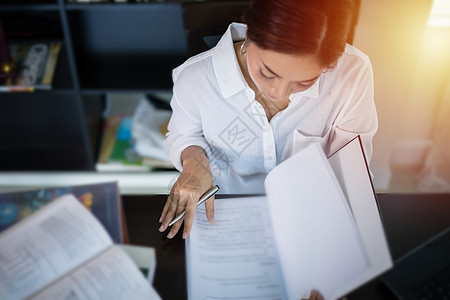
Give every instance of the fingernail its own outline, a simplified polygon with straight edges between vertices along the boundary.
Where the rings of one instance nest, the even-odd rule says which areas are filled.
[[[163,232],[165,230],[164,225],[161,225],[159,229],[160,232]]]
[[[163,219],[162,215],[159,219],[159,223],[161,223]]]
[[[210,223],[211,225],[215,225],[215,218],[213,217],[210,218]]]
[[[182,238],[185,239],[188,237],[188,233],[187,232],[183,232]]]
[[[172,237],[173,239],[174,234],[171,232],[169,232],[169,235],[168,233],[167,238],[171,239]]]

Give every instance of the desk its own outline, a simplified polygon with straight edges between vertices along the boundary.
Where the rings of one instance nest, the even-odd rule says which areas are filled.
[[[185,247],[180,232],[171,241],[166,238],[167,231],[164,235],[158,231],[159,225],[158,220],[167,196],[161,195],[152,195],[134,196],[122,196],[123,200],[127,225],[131,244],[150,246],[156,248],[157,266],[154,282],[154,286],[163,299],[187,299],[185,259],[184,253]],[[378,200],[388,241],[392,256],[396,259],[434,235],[450,226],[450,194],[377,194]],[[348,299],[395,299],[378,277],[347,296]]]

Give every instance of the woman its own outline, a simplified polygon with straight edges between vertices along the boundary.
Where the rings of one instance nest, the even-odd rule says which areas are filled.
[[[171,104],[173,112],[165,145],[170,149],[171,161],[182,172],[173,187],[161,215],[161,232],[166,230],[170,221],[181,212],[186,210],[183,239],[189,235],[196,209],[196,203],[200,196],[214,184],[219,184],[223,193],[264,193],[263,181],[268,172],[278,164],[312,143],[320,143],[326,154],[331,154],[357,135],[361,136],[366,157],[369,161],[372,153],[372,139],[377,129],[377,119],[373,96],[373,77],[371,65],[368,57],[355,48],[345,44],[352,13],[351,1],[343,0],[253,0],[243,16],[244,24],[232,23],[215,48],[190,58],[173,72],[174,86]],[[214,225],[214,202],[211,198],[206,204],[207,216],[210,223]],[[171,238],[177,233],[181,225],[181,220],[173,225],[167,236]]]

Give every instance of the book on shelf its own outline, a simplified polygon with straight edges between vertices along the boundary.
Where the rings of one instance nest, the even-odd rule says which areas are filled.
[[[12,42],[9,42],[9,49],[13,64],[13,72],[14,76],[0,80],[0,92],[9,92],[20,91],[31,92],[38,89],[51,89],[55,71],[62,45],[61,41],[41,41],[35,42],[31,41],[23,42]]]
[[[215,226],[211,226],[206,218],[204,205],[198,207],[191,233],[186,242],[187,282],[189,299],[295,299],[308,298],[311,290],[317,290],[327,299],[338,299],[392,267],[392,261],[385,236],[371,179],[359,136],[327,159],[320,145],[314,144],[302,150],[277,166],[265,177],[266,195],[215,199]]]
[[[96,167],[96,171],[122,171],[147,172],[151,170],[151,166],[143,166],[141,158],[134,148],[132,137],[132,124],[133,120],[131,116],[125,115],[114,115],[106,118],[103,133],[100,150],[99,158]]]
[[[33,214],[59,197],[65,194],[72,194],[99,220],[115,243],[128,243],[128,236],[120,194],[117,182],[108,182],[104,183],[100,183],[61,187],[45,188],[33,190],[6,193],[0,194],[0,232],[5,230],[10,227]]]
[[[166,113],[162,118],[155,118],[152,124],[147,124],[149,128],[138,132],[146,131],[145,141],[143,142],[142,134],[136,137],[136,120],[135,116],[123,115],[115,115],[106,117],[100,149],[99,158],[96,167],[96,171],[123,171],[146,172],[159,168],[170,169],[174,169],[173,164],[169,161],[167,151],[162,143],[164,139],[164,130],[166,130],[168,118]]]
[[[120,246],[115,245],[103,227],[93,215],[72,195],[68,194],[53,201],[26,219],[9,228],[0,234],[0,260],[2,268],[0,268],[0,298],[12,300],[25,299],[96,299],[100,298],[109,299],[160,299],[158,294],[133,261]],[[147,257],[154,260],[154,255]]]

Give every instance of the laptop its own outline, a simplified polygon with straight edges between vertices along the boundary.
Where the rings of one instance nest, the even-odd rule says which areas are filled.
[[[449,227],[405,255],[395,262],[395,267],[383,275],[382,279],[392,292],[400,299],[415,299],[419,300],[432,299],[450,299],[450,227]]]

